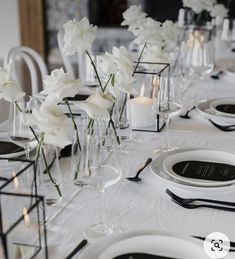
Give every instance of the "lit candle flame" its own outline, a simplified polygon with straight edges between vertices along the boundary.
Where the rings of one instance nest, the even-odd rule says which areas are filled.
[[[152,99],[155,99],[156,98],[155,94],[156,96],[156,92],[159,85],[159,77],[158,76],[154,76],[152,83]]]
[[[27,208],[24,208],[23,211],[24,220],[26,224],[29,224],[30,220],[29,215],[27,211]]]
[[[145,84],[143,82],[143,84],[140,91],[140,96],[144,96],[145,90]]]
[[[15,172],[13,171],[12,173],[14,180],[13,179],[14,184],[14,188],[17,189],[19,189],[19,182]]]

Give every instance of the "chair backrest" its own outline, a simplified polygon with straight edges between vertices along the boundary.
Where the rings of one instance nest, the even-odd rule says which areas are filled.
[[[47,74],[48,76],[48,72],[47,67],[44,61],[40,55],[34,50],[28,47],[20,46],[11,49],[6,55],[4,59],[4,68],[8,65],[11,60],[14,62],[19,59],[23,61],[28,68],[30,74],[32,95],[35,95],[42,90],[42,84],[41,86],[42,81]],[[20,75],[19,71],[15,71],[14,75],[16,80],[20,81]]]

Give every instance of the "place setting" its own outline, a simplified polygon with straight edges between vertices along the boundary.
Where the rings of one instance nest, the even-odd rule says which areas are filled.
[[[86,245],[83,252],[82,250],[79,258],[83,259],[88,258],[111,259],[126,259],[130,257],[134,259],[149,258],[163,259],[192,258],[208,258],[205,254],[201,246],[201,242],[193,238],[185,237],[178,235],[159,231],[143,230],[141,231],[134,231],[123,233],[113,235],[102,239],[93,244],[89,244],[86,248]],[[188,246],[191,249],[187,249]]]
[[[218,98],[212,99],[199,103],[196,107],[197,111],[201,114],[208,119],[209,122],[217,128],[223,131],[228,132],[233,131],[234,129],[233,125],[235,124],[235,119],[234,121],[235,115],[235,106],[234,99],[229,97],[224,97],[226,98]]]
[[[167,181],[171,187],[171,185],[183,190],[202,191],[208,192],[220,190],[220,191],[232,189],[234,188],[234,158],[234,154],[224,151],[214,149],[198,148],[178,148],[176,150],[162,154],[157,159],[152,162],[151,167],[152,172],[158,177]]]

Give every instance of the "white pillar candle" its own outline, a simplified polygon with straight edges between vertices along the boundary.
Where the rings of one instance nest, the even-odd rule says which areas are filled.
[[[130,106],[129,104],[130,109],[131,121],[132,127],[136,128],[147,127],[151,126],[155,124],[155,116],[152,106],[153,108],[153,100],[150,98],[142,96],[140,96],[130,100]]]

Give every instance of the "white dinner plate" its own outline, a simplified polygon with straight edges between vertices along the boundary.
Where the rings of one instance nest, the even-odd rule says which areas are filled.
[[[172,258],[191,259],[206,258],[202,247],[195,243],[191,241],[178,237],[162,235],[141,235],[125,239],[115,243],[106,249],[97,259],[112,259],[118,256],[131,253],[143,253],[153,255],[163,256]]]
[[[209,187],[226,186],[235,183],[235,178],[234,180],[224,181],[211,181],[200,179],[189,178],[181,176],[175,173],[172,169],[172,168],[176,163],[186,161],[198,161],[213,162],[229,164],[235,166],[235,155],[231,153],[226,152],[217,150],[205,149],[197,149],[199,150],[184,151],[173,154],[170,155],[163,160],[163,167],[168,174],[175,179],[192,185]]]
[[[200,103],[196,106],[197,111],[209,119],[210,119],[219,124],[235,124],[235,119],[234,117],[222,116],[222,115],[217,113],[214,109],[211,109],[210,104],[212,102],[218,99],[214,99],[210,100],[204,101]]]
[[[79,257],[79,259],[98,259],[108,248],[121,241],[123,241],[133,237],[144,236],[158,235],[163,236],[174,237],[190,242],[195,243],[195,244],[203,249],[203,243],[199,240],[192,238],[181,236],[171,233],[161,231],[149,230],[135,230],[137,231],[126,232],[115,234],[108,236],[105,237],[95,242],[90,244],[88,247],[83,250]],[[206,257],[204,251],[199,258],[202,259],[208,259],[208,257]],[[189,257],[190,259],[193,257]]]
[[[216,107],[220,105],[235,105],[235,97],[233,98],[229,97],[231,98],[224,98],[216,99],[210,102],[210,105],[209,103],[210,108],[216,112],[216,114],[222,115],[222,116],[235,118],[235,114],[231,113],[227,113],[225,112],[219,111]]]
[[[235,66],[230,66],[225,69],[225,74],[231,78],[231,79],[235,79]]]
[[[198,150],[199,148],[183,148],[182,149],[178,149],[168,152],[163,153],[159,156],[151,163],[150,168],[153,174],[156,176],[157,180],[165,181],[167,189],[168,188],[174,188],[181,189],[185,191],[195,192],[202,193],[206,193],[210,194],[214,192],[217,194],[218,192],[223,193],[235,192],[234,191],[234,184],[232,184],[225,186],[197,186],[187,182],[181,181],[172,177],[169,173],[167,173],[163,166],[163,161],[169,156],[178,153],[183,152],[187,152],[195,150]],[[200,147],[200,150],[204,150],[204,149]],[[206,147],[205,150],[206,150],[208,150]]]

